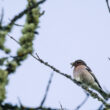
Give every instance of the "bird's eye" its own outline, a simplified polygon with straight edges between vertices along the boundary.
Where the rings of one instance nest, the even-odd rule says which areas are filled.
[[[77,62],[79,64],[82,62],[79,62],[81,61]]]

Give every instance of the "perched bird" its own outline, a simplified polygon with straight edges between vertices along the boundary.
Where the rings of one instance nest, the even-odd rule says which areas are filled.
[[[71,63],[72,67],[74,66],[73,75],[75,80],[83,84],[87,87],[89,87],[96,90],[97,91],[102,95],[104,99],[107,99],[107,93],[104,92],[101,87],[98,81],[95,76],[92,72],[92,71],[83,60],[76,60],[75,62]]]

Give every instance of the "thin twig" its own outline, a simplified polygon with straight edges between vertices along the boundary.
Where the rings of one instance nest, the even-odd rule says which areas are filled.
[[[23,27],[25,26],[20,24],[14,23],[13,23],[15,26]],[[33,31],[35,32],[33,33],[38,35],[39,33],[37,31]]]
[[[20,98],[18,96],[18,100],[20,108],[24,108],[22,103],[21,102]]]
[[[17,98],[20,106],[21,108],[22,104],[20,98],[19,97]]]
[[[56,108],[48,107],[43,107],[39,106],[34,108],[30,107],[24,107],[26,106],[20,107],[16,105],[13,105],[9,103],[4,103],[6,104],[2,104],[0,105],[1,109],[2,110],[60,110],[60,108]],[[69,110],[67,109],[66,109],[64,110]]]
[[[43,14],[44,16],[45,11],[44,10],[40,13],[40,18]]]
[[[8,34],[7,35],[18,44],[20,45],[20,43],[18,41]]]
[[[14,23],[14,24],[16,26],[23,27],[25,26],[20,24]],[[38,35],[40,33],[36,31],[33,31],[35,32],[33,33]]]
[[[35,31],[34,30],[34,34],[39,35],[39,32]]]
[[[92,91],[88,88],[86,87],[82,84],[74,79],[69,75],[62,72],[53,66],[49,64],[47,63],[49,62],[46,62],[40,58],[38,54],[37,53],[35,57],[33,54],[29,53],[31,56],[41,63],[50,68],[57,73],[58,73],[63,76],[70,80],[81,87],[89,93],[92,97],[97,99],[97,100],[102,102],[106,107],[110,107],[110,104],[106,103],[106,102],[103,98],[99,97],[100,96],[96,93]],[[9,34],[8,36],[21,46],[19,42],[11,36]],[[107,93],[109,99],[109,97],[110,97]],[[37,57],[36,58],[36,56],[37,56]],[[99,92],[100,94],[100,91]]]
[[[85,98],[81,103],[81,104],[76,107],[75,110],[79,110],[87,101],[89,97],[89,93],[88,95],[87,93]]]
[[[20,24],[14,23],[15,27],[16,26],[24,27],[25,26]]]
[[[110,11],[109,0],[106,0],[106,3],[110,14]]]
[[[61,110],[64,110],[61,103],[60,104]]]
[[[103,110],[103,104],[101,104],[99,108],[96,110]]]
[[[54,72],[52,72],[49,79],[45,92],[45,93],[40,105],[42,107],[43,106],[48,94],[50,86],[52,82],[52,77],[53,79]]]

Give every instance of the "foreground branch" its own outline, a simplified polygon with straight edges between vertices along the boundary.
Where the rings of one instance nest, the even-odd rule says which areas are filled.
[[[110,9],[109,2],[110,1],[106,0],[107,7],[109,11],[110,14]]]
[[[15,106],[8,103],[2,105],[0,105],[0,109],[3,110],[61,110],[59,108],[45,107],[41,107],[41,106],[34,108],[22,106],[23,107],[18,107],[16,104]],[[67,110],[66,108],[65,110]]]
[[[43,106],[48,94],[49,89],[52,82],[52,80],[54,73],[52,72],[50,76],[46,90],[43,98],[41,102],[40,106]]]
[[[37,52],[36,55],[36,56],[31,53],[30,54],[31,56],[38,61],[46,66],[50,68],[57,73],[65,77],[73,82],[84,89],[84,91],[85,89],[87,93],[88,92],[92,97],[97,99],[99,101],[103,103],[105,107],[110,107],[110,103],[109,105],[103,98],[99,97],[100,96],[96,93],[92,91],[88,88],[86,87],[82,84],[74,79],[69,75],[62,72],[53,66],[49,64],[47,63],[49,62],[46,62],[38,56]],[[11,36],[9,34],[8,36],[21,46],[19,42]],[[98,92],[100,93],[100,89]],[[109,97],[110,97],[107,93],[109,99]]]
[[[77,106],[75,110],[78,110],[85,104],[89,97],[89,94],[86,93],[86,97],[85,98],[81,103],[81,104]]]

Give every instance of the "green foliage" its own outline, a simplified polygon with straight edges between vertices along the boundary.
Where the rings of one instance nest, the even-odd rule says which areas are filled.
[[[26,59],[28,54],[33,52],[33,45],[32,41],[33,41],[35,36],[34,35],[35,30],[38,26],[39,20],[39,8],[38,7],[33,9],[27,13],[26,22],[23,29],[22,30],[22,34],[23,34],[19,41],[20,41],[21,46],[22,46],[17,52],[17,56],[22,57],[21,59],[20,57],[20,61]],[[36,3],[36,1],[34,0],[28,0],[28,4],[27,8],[28,8]]]
[[[28,54],[33,52],[33,43],[32,43],[34,39],[35,35],[34,34],[35,30],[38,28],[39,18],[39,7],[38,7],[31,9],[27,11],[26,15],[26,19],[25,24],[22,30],[22,35],[19,40],[19,42],[21,46],[21,47],[17,50],[16,55],[17,56],[11,57],[13,59],[10,61],[8,60],[9,59],[4,57],[0,58],[0,64],[1,66],[5,66],[6,68],[6,70],[4,70],[0,69],[0,102],[4,102],[3,101],[5,98],[5,93],[6,95],[5,88],[5,87],[8,82],[8,76],[10,73],[14,73],[15,72],[17,67],[19,66],[21,61],[23,61],[27,58]],[[0,49],[4,51],[7,54],[11,52],[11,50],[5,47],[5,44],[4,46],[6,40],[5,38],[7,34],[11,31],[15,21],[19,18],[16,17],[20,16],[18,17],[22,16],[20,14],[16,16],[15,17],[7,26],[1,26],[0,29]],[[36,4],[37,3],[36,0],[27,0],[28,2],[27,8],[29,8]],[[7,60],[7,62],[5,64],[4,62]]]
[[[5,31],[1,30],[0,33],[0,50],[1,48],[4,52],[5,50],[5,53],[10,53],[10,49],[6,48],[4,45],[5,41],[5,37],[7,33],[7,31]]]
[[[17,62],[13,60],[14,61],[7,62],[6,67],[7,65],[8,70],[7,68],[9,74],[10,71],[11,72],[15,72],[17,66],[18,66]]]
[[[8,79],[7,81],[8,72],[5,70],[0,69],[0,102],[2,102],[5,98],[5,92],[6,94],[5,88],[6,83],[7,85]]]

